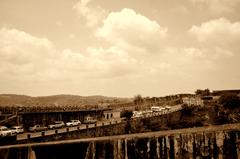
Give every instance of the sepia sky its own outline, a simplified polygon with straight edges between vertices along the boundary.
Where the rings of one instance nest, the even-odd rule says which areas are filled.
[[[160,96],[178,93],[192,93],[197,89],[209,88],[210,90],[227,89],[240,89],[240,0],[117,0],[0,0],[0,93],[26,94],[34,96],[60,94],[93,95],[100,95],[126,97],[132,97],[137,94],[145,96]]]

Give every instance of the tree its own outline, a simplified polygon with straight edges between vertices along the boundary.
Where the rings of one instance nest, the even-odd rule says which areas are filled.
[[[139,94],[134,97],[134,102],[135,104],[139,104],[143,103],[143,99],[141,95]]]
[[[219,100],[219,103],[225,108],[230,109],[234,109],[240,107],[240,97],[235,94],[228,93],[223,95],[222,95]]]
[[[128,110],[123,110],[125,111],[121,112],[121,117],[125,117],[127,120],[125,127],[125,133],[131,133],[132,128],[131,124],[130,120],[131,122],[131,118],[133,114],[133,112]]]
[[[139,104],[140,106],[143,102],[143,99],[141,95],[139,93],[138,95],[134,97],[134,104],[137,105],[137,109],[139,109]]]
[[[207,87],[207,89],[201,90],[202,89],[197,89],[195,92],[196,95],[205,96],[209,96],[210,95],[210,91]]]
[[[128,120],[130,120],[133,114],[133,112],[128,110],[126,110],[121,113],[121,117],[124,117]]]

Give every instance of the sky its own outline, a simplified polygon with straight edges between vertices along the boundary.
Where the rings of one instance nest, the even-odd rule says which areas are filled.
[[[34,96],[40,96],[60,94],[70,94],[86,96],[93,95],[98,95],[124,97],[132,97],[138,94],[145,96],[162,96],[180,93],[192,93],[197,89],[209,88],[210,90],[233,89],[240,89],[240,81],[240,0],[119,0],[4,0],[0,0],[0,93],[7,94],[22,94]]]

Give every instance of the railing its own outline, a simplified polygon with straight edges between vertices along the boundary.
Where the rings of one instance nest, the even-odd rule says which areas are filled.
[[[32,133],[28,133],[17,135],[17,140],[24,140],[34,138],[43,137],[58,134],[70,132],[75,131],[83,130],[93,128],[99,127],[106,126],[114,124],[118,124],[122,122],[122,120],[120,119],[119,119],[112,121],[108,121],[100,122],[93,124],[85,124],[78,126],[72,127],[60,128],[62,129],[49,130],[40,132]]]
[[[12,115],[6,119],[0,121],[0,125],[2,125],[8,123],[8,122],[13,120],[17,118],[17,115]]]
[[[169,130],[152,132],[141,133],[131,134],[117,135],[111,136],[107,136],[90,138],[72,139],[68,140],[52,141],[44,142],[32,143],[20,144],[12,145],[0,146],[0,151],[1,149],[16,148],[33,146],[56,145],[61,144],[68,144],[84,142],[92,141],[90,142],[116,140],[123,139],[127,140],[135,138],[147,138],[165,136],[170,136],[183,134],[202,133],[221,132],[236,131],[240,131],[240,125],[238,122],[237,124],[233,124],[217,125],[201,127],[193,128],[177,129],[173,130]]]

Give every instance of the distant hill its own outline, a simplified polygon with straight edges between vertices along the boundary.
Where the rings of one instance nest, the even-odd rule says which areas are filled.
[[[45,96],[33,97],[24,95],[8,94],[0,94],[0,106],[38,106],[42,105],[49,106],[54,105],[52,106],[71,105],[89,105],[102,104],[106,104],[123,103],[130,102],[133,100],[130,98],[120,98],[116,97],[96,96],[88,96],[68,95],[61,95]]]

